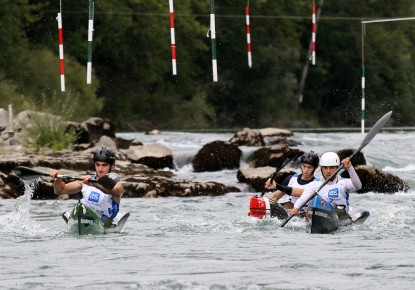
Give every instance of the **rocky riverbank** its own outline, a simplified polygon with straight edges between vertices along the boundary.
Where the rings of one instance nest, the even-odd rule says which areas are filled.
[[[107,120],[99,118],[92,118],[82,123],[67,123],[78,131],[79,140],[71,150],[54,151],[49,149],[34,150],[23,147],[20,143],[18,133],[12,136],[6,132],[1,133],[2,140],[0,144],[0,199],[16,198],[24,193],[24,182],[16,176],[13,171],[17,166],[26,166],[47,173],[52,168],[62,170],[63,174],[71,176],[80,176],[93,172],[93,167],[91,157],[94,150],[103,146],[111,148],[116,152],[117,160],[114,171],[121,175],[125,191],[124,197],[211,196],[223,195],[229,192],[239,192],[240,188],[214,182],[200,182],[178,178],[170,171],[162,169],[174,167],[174,163],[172,151],[164,145],[156,143],[152,144],[144,144],[138,140],[128,140],[116,137],[113,125]],[[287,157],[298,156],[302,154],[301,150],[294,148],[298,145],[288,138],[294,134],[290,131],[271,128],[257,130],[246,129],[236,133],[228,142],[220,141],[214,141],[203,146],[193,159],[193,167],[196,172],[230,169],[238,170],[237,177],[241,185],[248,184],[254,192],[262,191],[265,180],[275,172],[275,167],[279,166]],[[377,192],[390,193],[409,190],[409,186],[399,178],[367,165],[364,157],[361,153],[353,162],[362,181],[363,187],[361,193],[373,191]],[[69,196],[54,196],[51,177],[44,177],[31,180],[34,184],[34,199],[65,199]],[[242,145],[259,147],[251,156],[247,168],[239,168]],[[292,172],[292,168],[298,168],[298,159],[294,159],[291,165],[291,169],[283,170],[277,177],[277,181],[281,182],[286,175]],[[354,149],[346,149],[338,152],[341,158],[349,156]],[[25,116],[29,115],[26,111]]]
[[[91,160],[92,154],[92,150],[88,150],[75,152],[68,150],[56,152],[50,151],[36,152],[17,146],[3,148],[0,155],[0,198],[16,198],[24,193],[24,186],[23,181],[16,176],[13,171],[18,166],[26,166],[42,172],[48,173],[51,168],[62,169],[62,174],[70,176],[81,176],[93,172],[93,165]],[[241,190],[237,187],[224,185],[213,181],[204,183],[187,180],[179,179],[174,176],[172,172],[153,169],[146,165],[132,162],[125,159],[119,159],[116,163],[114,171],[121,175],[125,191],[124,197],[155,197],[178,196],[200,196],[198,195],[211,196],[222,195],[229,192],[237,192]],[[53,199],[58,198],[65,199],[69,196],[55,196],[52,187],[52,179],[48,177],[42,177],[30,181],[35,184],[33,198],[36,199]]]

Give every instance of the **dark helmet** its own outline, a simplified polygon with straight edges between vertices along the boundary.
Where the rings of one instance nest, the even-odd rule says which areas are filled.
[[[113,165],[114,164],[116,159],[115,155],[111,149],[104,147],[101,148],[93,152],[93,161],[94,163],[98,161],[106,162],[107,163],[111,165]]]
[[[309,151],[311,152],[305,153],[301,156],[300,161],[302,163],[310,164],[311,165],[315,167],[313,168],[317,168],[319,164],[319,156],[313,151]]]

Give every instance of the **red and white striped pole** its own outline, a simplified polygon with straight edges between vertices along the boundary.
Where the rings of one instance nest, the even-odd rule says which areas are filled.
[[[312,53],[311,57],[312,61],[312,65],[315,65],[316,59],[316,8],[315,1],[313,0],[312,11]]]
[[[177,75],[176,56],[176,48],[175,37],[174,18],[174,7],[173,0],[169,0],[170,16],[170,23],[171,41],[171,45],[172,61],[172,65],[173,75]]]
[[[246,11],[246,22],[247,40],[247,45],[248,61],[248,65],[250,69],[252,66],[252,59],[251,48],[251,44],[250,25],[250,13],[249,0],[247,0]]]
[[[58,29],[59,47],[60,67],[60,71],[61,87],[61,91],[64,92],[65,90],[65,84],[64,65],[64,58],[63,41],[62,22],[62,14],[60,13],[59,12],[57,17],[58,25]]]

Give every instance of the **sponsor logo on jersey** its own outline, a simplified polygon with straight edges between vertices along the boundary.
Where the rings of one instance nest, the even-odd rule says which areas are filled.
[[[92,191],[88,197],[88,201],[95,202],[93,203],[98,203],[100,197],[100,193],[96,192],[93,191],[93,193]]]
[[[333,198],[334,199],[339,198],[339,190],[338,188],[334,188],[332,189],[328,192],[328,196],[329,198]]]

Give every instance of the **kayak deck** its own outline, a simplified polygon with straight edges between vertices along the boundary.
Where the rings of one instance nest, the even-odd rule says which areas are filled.
[[[100,217],[96,214],[94,210],[85,205],[81,203],[79,203],[70,211],[62,213],[62,217],[67,224],[68,228],[68,232],[72,234],[85,235],[100,235],[108,233],[118,233],[122,230],[130,215],[130,213],[126,212],[119,212],[113,221],[109,220],[105,222],[101,221]]]
[[[306,218],[307,224],[306,228],[307,232],[312,233],[324,234],[332,232],[336,230],[340,227],[347,226],[354,224],[362,224],[370,215],[370,211],[363,209],[355,209],[349,206],[349,210],[347,213],[344,208],[333,208],[330,203],[323,198],[317,195],[312,201],[310,205],[307,210]]]
[[[323,198],[317,195],[312,201],[309,207],[300,211],[299,217],[305,218],[306,222],[306,231],[310,233],[316,233],[323,234],[330,233],[336,230],[340,227],[355,224],[362,224],[370,215],[370,211],[363,209],[357,209],[350,207],[347,213],[343,207],[335,208],[327,201]],[[285,208],[281,203],[272,201],[265,197],[255,195],[250,198],[250,209],[248,215],[260,219],[275,218],[282,220],[289,218],[289,210]]]

